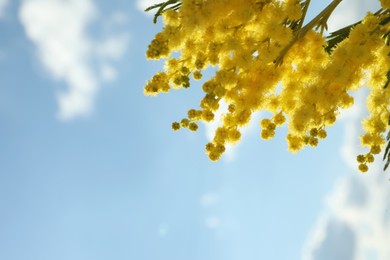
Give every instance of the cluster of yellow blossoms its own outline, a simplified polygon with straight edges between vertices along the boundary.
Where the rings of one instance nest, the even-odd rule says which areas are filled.
[[[211,122],[222,101],[228,104],[228,110],[224,115],[212,141],[206,145],[206,151],[210,159],[214,161],[218,160],[225,150],[225,144],[238,142],[241,136],[240,129],[249,123],[253,113],[257,111],[269,111],[274,115],[261,121],[261,138],[270,139],[274,136],[276,127],[288,123],[287,143],[290,151],[296,152],[306,146],[317,146],[319,140],[327,136],[326,128],[334,124],[340,109],[351,107],[355,101],[350,92],[366,84],[370,90],[367,105],[370,116],[362,121],[365,133],[361,138],[362,145],[371,148],[367,154],[358,156],[359,168],[363,173],[368,170],[367,164],[374,161],[374,155],[380,153],[385,144],[384,134],[388,130],[390,90],[383,87],[388,80],[390,65],[388,34],[390,27],[389,16],[390,0],[381,0],[382,9],[374,14],[370,13],[359,23],[353,27],[345,38],[329,50],[325,50],[328,43],[322,33],[328,17],[341,0],[334,0],[318,17],[302,27],[308,1],[289,0],[181,0],[178,8],[166,10],[163,14],[164,29],[156,36],[148,47],[147,58],[152,59],[166,58],[164,71],[158,73],[145,85],[145,94],[154,95],[174,89],[190,87],[191,76],[194,80],[202,79],[202,72],[211,66],[216,66],[215,75],[205,81],[202,86],[205,96],[200,102],[200,109],[190,109],[186,118],[172,124],[173,129],[188,128],[193,131],[197,130],[199,121]]]

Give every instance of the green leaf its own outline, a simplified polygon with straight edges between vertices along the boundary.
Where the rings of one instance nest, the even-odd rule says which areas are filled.
[[[156,4],[145,9],[146,12],[155,9],[159,8],[158,9],[154,16],[153,22],[156,23],[157,23],[157,21],[158,17],[162,15],[162,13],[168,10],[177,10],[182,5],[181,0],[169,0],[158,4]]]

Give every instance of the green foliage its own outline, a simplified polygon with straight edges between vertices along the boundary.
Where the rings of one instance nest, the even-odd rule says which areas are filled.
[[[154,9],[158,9],[157,10],[154,16],[153,22],[156,23],[158,18],[158,17],[162,15],[162,13],[168,10],[176,10],[180,8],[181,4],[182,4],[180,0],[169,0],[161,3],[157,4],[156,4],[145,9],[146,12],[150,11]]]

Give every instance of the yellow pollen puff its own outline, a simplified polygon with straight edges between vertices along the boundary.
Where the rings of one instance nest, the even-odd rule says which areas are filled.
[[[212,81],[208,81],[204,83],[202,87],[202,90],[206,93],[212,93],[214,90],[216,86]]]
[[[215,148],[216,150],[217,151],[222,154],[224,152],[225,152],[226,149],[224,145],[222,144],[217,144]]]
[[[214,142],[219,143],[225,143],[225,139],[226,140],[228,135],[228,131],[227,129],[223,127],[218,127],[215,133],[214,140]]]
[[[195,71],[193,74],[193,78],[196,80],[200,80],[202,77],[202,73],[199,71]]]
[[[268,124],[267,129],[270,130],[275,130],[276,129],[276,125],[275,124],[271,122],[271,123]]]
[[[221,155],[221,154],[216,151],[211,151],[209,154],[209,159],[212,161],[218,161],[220,159]]]
[[[202,120],[206,121],[207,122],[213,121],[214,119],[214,113],[212,111],[208,110],[203,110],[202,115]]]
[[[327,124],[331,125],[336,121],[336,117],[334,113],[332,112],[333,113],[329,113],[325,116],[325,120]]]
[[[236,109],[236,106],[233,104],[229,104],[228,109],[228,110],[230,113],[234,113]]]
[[[295,136],[288,134],[286,138],[287,139],[288,147],[289,151],[295,153],[299,151],[304,146],[304,142],[303,138],[296,136]]]
[[[316,137],[318,134],[318,130],[316,128],[312,128],[310,131],[310,135],[314,137]]]
[[[369,163],[373,163],[375,159],[374,160],[374,156],[370,153],[369,152],[366,156],[366,161]]]
[[[382,151],[381,150],[380,146],[376,145],[375,145],[371,147],[370,153],[374,154],[378,154]]]
[[[197,117],[197,111],[194,109],[189,109],[187,114],[189,119],[196,119]]]
[[[261,138],[265,140],[268,140],[274,137],[275,133],[275,131],[273,130],[267,129],[263,129],[261,132]]]
[[[173,122],[172,125],[172,129],[176,131],[180,129],[180,123],[177,122]]]
[[[269,119],[263,119],[260,123],[261,127],[264,128],[268,128],[268,126],[273,122]]]
[[[276,125],[280,125],[284,124],[286,120],[285,116],[281,113],[279,113],[275,115],[273,119],[273,120]]]
[[[273,114],[272,118],[268,118],[260,120],[261,138],[268,140],[274,137],[277,127],[286,124],[286,141],[290,152],[296,152],[307,146],[317,146],[320,140],[327,137],[326,127],[333,125],[338,119],[338,113],[354,105],[354,92],[366,84],[369,91],[367,102],[368,117],[362,121],[363,134],[361,138],[362,146],[370,148],[370,153],[357,156],[360,171],[368,171],[367,163],[373,163],[375,154],[379,154],[386,144],[386,133],[389,129],[389,109],[390,91],[384,87],[389,83],[390,54],[389,17],[390,0],[380,0],[383,9],[374,14],[369,13],[342,37],[328,38],[322,31],[328,17],[327,9],[311,22],[305,22],[305,28],[300,27],[305,18],[304,5],[302,0],[220,0],[216,1],[194,0],[181,0],[173,11],[172,5],[164,6],[162,29],[149,44],[146,53],[148,59],[165,59],[164,70],[158,72],[145,84],[144,94],[154,96],[172,89],[195,88],[186,92],[196,96],[199,88],[204,92],[204,97],[198,99],[199,108],[188,110],[187,117],[178,122],[172,123],[172,129],[188,128],[192,131],[197,131],[199,121],[207,123],[215,120],[216,114],[222,114],[220,126],[215,132],[212,142],[206,145],[206,153],[213,162],[220,159],[228,143],[236,143],[240,140],[242,127],[247,126],[254,112]],[[335,32],[335,36],[341,36],[340,32]]]
[[[205,148],[207,152],[209,152],[216,147],[215,146],[213,143],[207,143]]]
[[[390,9],[390,0],[380,0],[382,8],[386,9]]]
[[[359,164],[359,165],[358,169],[363,173],[367,172],[368,170],[368,166],[365,164]]]
[[[198,126],[195,122],[191,122],[190,124],[189,122],[188,128],[192,131],[197,131],[198,127]]]
[[[189,126],[190,122],[187,118],[183,118],[185,119],[182,119],[180,123],[182,127],[187,128]]]
[[[318,138],[316,138],[311,136],[310,138],[309,136],[309,145],[315,147],[318,145]]]
[[[362,163],[364,163],[366,161],[366,157],[363,155],[358,155],[356,159],[357,159],[357,162]]]
[[[230,129],[228,132],[228,134],[227,139],[229,143],[235,143],[240,140],[241,136],[241,133],[236,129]]]

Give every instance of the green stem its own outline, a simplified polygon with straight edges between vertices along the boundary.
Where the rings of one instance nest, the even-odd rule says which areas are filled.
[[[322,11],[306,25],[297,31],[294,37],[290,43],[284,47],[275,61],[275,65],[278,66],[282,64],[284,56],[286,55],[289,50],[296,42],[304,37],[307,33],[307,32],[315,27],[320,28],[318,27],[327,28],[326,24],[328,19],[334,10],[337,6],[342,0],[333,0],[333,2],[331,3]]]
[[[306,0],[304,4],[304,5],[302,13],[302,17],[298,24],[298,30],[302,28],[303,23],[307,13],[308,8],[311,2],[311,0]]]
[[[180,0],[168,0],[168,1],[151,6],[144,10],[146,11],[150,11],[150,10],[158,8],[158,9],[154,17],[153,22],[155,23],[157,22],[157,18],[166,10],[165,8],[169,5],[177,4],[172,7],[166,9],[168,9],[172,8],[173,9],[177,9],[181,4]]]

